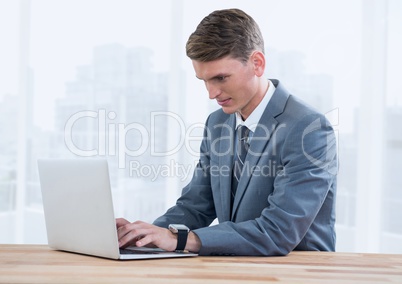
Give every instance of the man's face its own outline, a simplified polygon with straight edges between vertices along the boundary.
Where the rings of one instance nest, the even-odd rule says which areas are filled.
[[[246,63],[229,57],[224,58],[207,62],[202,62],[194,60],[192,62],[197,78],[204,81],[209,94],[209,99],[215,99],[222,108],[225,113],[231,114],[235,112],[239,112],[245,120],[256,107],[261,100],[264,94],[260,95],[260,80],[256,73],[256,68],[251,57]]]

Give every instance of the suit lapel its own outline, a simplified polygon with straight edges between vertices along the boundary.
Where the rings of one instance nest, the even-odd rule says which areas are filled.
[[[223,220],[221,221],[226,221],[230,220],[231,198],[231,181],[232,177],[233,157],[234,128],[235,128],[235,115],[230,115],[227,121],[221,125],[222,127],[219,145],[219,154],[221,155],[219,158],[220,182],[220,188],[222,204],[223,212]]]
[[[239,182],[233,205],[231,220],[234,221],[238,207],[250,181],[253,174],[254,165],[255,167],[263,155],[269,155],[273,153],[268,153],[265,150],[279,122],[274,118],[284,111],[284,110],[289,94],[277,80],[270,80],[275,84],[276,89],[265,110],[253,135],[250,145],[249,151],[246,158],[244,170]]]

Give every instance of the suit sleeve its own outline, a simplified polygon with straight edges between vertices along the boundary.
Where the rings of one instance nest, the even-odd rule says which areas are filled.
[[[214,202],[211,189],[209,167],[210,169],[210,163],[209,144],[210,137],[207,126],[206,128],[205,126],[203,138],[200,149],[200,158],[193,175],[192,179],[188,185],[182,189],[182,193],[176,204],[172,207],[163,215],[155,220],[153,224],[158,226],[167,228],[169,224],[173,223],[184,224],[192,229],[209,226],[216,217]],[[208,125],[208,118],[206,126]]]
[[[263,210],[258,218],[238,223],[224,222],[217,225],[195,230],[202,243],[200,255],[286,255],[299,244],[319,214],[328,217],[329,224],[332,212],[332,206],[326,207],[325,203],[331,189],[334,185],[337,171],[336,140],[333,129],[323,115],[311,114],[302,118],[289,129],[280,148],[281,161],[283,166],[283,171],[276,176],[274,182],[274,190],[268,197],[268,206]],[[316,229],[318,235],[326,227]],[[317,235],[317,239],[321,238]]]

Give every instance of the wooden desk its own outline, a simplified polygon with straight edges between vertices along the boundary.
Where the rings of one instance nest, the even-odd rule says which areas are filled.
[[[117,261],[51,250],[48,246],[36,245],[0,245],[0,283],[168,283],[223,283],[227,282],[238,283],[242,282],[251,283],[281,282],[287,283],[402,283],[402,255],[313,252],[293,252],[285,257],[198,257],[175,259],[157,259],[151,260]]]

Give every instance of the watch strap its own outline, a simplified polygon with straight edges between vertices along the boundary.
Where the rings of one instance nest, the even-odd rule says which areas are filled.
[[[177,244],[176,251],[183,251],[185,248],[187,241],[188,235],[188,231],[186,230],[178,230],[177,237]]]

